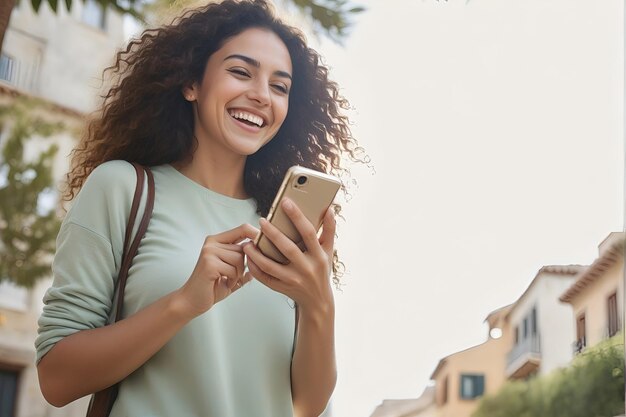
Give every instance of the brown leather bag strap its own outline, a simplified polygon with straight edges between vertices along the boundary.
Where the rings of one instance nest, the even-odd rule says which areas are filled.
[[[136,172],[136,185],[130,212],[126,229],[123,249],[122,258],[122,264],[127,256],[129,246],[135,221],[140,203],[141,197],[143,195],[144,179],[144,170],[140,165],[133,163],[133,166]]]
[[[121,266],[118,276],[118,282],[116,312],[114,321],[118,321],[121,319],[124,296],[124,292],[129,269],[136,254],[141,240],[145,234],[151,217],[154,205],[155,192],[154,179],[151,170],[136,163],[132,163],[137,173],[137,182],[126,230]],[[118,393],[119,383],[116,384],[97,392],[92,397],[86,415],[88,417],[106,417],[109,415]],[[145,209],[137,232],[132,242],[130,242],[141,199],[143,192],[145,178],[144,173],[147,173],[148,181],[148,194]]]
[[[115,317],[115,322],[119,321],[122,316],[122,312],[125,288],[129,270],[133,260],[138,250],[141,240],[145,234],[153,211],[155,191],[154,180],[151,170],[136,163],[132,163],[137,173],[137,184],[126,231],[124,246],[124,252],[120,269],[118,276],[118,286],[117,301]],[[147,173],[148,183],[148,193],[144,212],[137,232],[131,244],[129,243],[142,194],[144,185],[144,172]]]

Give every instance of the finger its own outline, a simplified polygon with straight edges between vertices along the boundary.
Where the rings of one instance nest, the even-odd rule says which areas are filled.
[[[202,265],[201,274],[206,276],[207,274],[213,281],[224,276],[230,278],[237,278],[237,268],[222,260],[216,255],[212,255],[205,258]]]
[[[277,262],[276,262],[262,254],[254,244],[250,243],[244,245],[244,252],[248,259],[248,263],[249,269],[252,262],[260,271],[275,278],[284,276],[284,270],[285,266]]]
[[[234,228],[212,236],[208,238],[220,243],[238,243],[246,239],[254,239],[258,233],[258,229],[251,225],[246,223]]]
[[[241,280],[238,280],[232,288],[230,288],[231,293],[233,293],[237,291],[242,288],[244,284],[243,283]]]
[[[239,275],[239,272],[236,267],[235,270],[237,270],[236,275],[232,275],[224,276],[225,282],[228,289],[232,291],[239,284],[242,277],[242,275]]]
[[[336,222],[335,215],[332,209],[330,207],[325,214],[323,222],[323,228],[322,233],[319,240],[321,246],[326,253],[332,253],[334,246],[334,242],[336,230]]]
[[[235,278],[239,280],[243,277],[244,269],[244,259],[243,248],[241,252],[242,253],[233,251],[225,250],[218,250],[215,255],[223,262],[234,267],[236,271],[236,275],[228,278]]]
[[[230,251],[241,253],[243,253],[242,245],[240,244],[220,243],[215,243],[215,247],[225,250]]]
[[[216,301],[217,302],[222,300],[232,293],[232,291],[229,286],[228,278],[222,275],[214,284],[214,290]]]
[[[259,219],[261,229],[265,237],[272,242],[281,253],[291,262],[297,262],[299,258],[303,257],[302,249],[276,227],[265,219]]]
[[[221,277],[222,283],[229,292],[233,292],[238,285],[240,285],[240,281],[238,278],[234,278],[226,276],[222,276],[224,277]]]
[[[239,280],[235,286],[233,287],[232,292],[238,291],[238,290],[242,288],[247,284],[253,279],[253,277],[250,271],[249,271],[244,274],[243,278]]]
[[[263,271],[255,262],[248,258],[248,263],[249,271],[248,275],[250,275],[269,288],[273,290],[285,294],[285,285],[280,280],[273,276]]]
[[[317,231],[314,225],[306,217],[297,205],[292,200],[285,198],[282,204],[283,209],[290,219],[300,234],[308,251],[316,251],[320,248],[317,236]]]

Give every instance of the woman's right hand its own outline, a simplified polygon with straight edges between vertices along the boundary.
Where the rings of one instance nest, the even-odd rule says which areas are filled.
[[[250,281],[250,277],[244,277],[244,253],[240,243],[246,239],[254,239],[258,233],[258,229],[249,224],[243,224],[238,227],[206,238],[202,248],[196,265],[190,277],[179,291],[186,312],[193,318],[207,311],[215,304],[224,299]]]
[[[247,281],[244,277],[244,255],[240,244],[243,240],[255,238],[258,230],[248,223],[234,229],[206,238],[196,265],[191,275],[181,288],[168,294],[134,314],[110,325],[79,331],[61,339],[41,360],[37,366],[41,389],[47,401],[56,406],[61,407],[76,399],[110,386],[125,378],[141,366],[165,345],[183,327],[192,319],[201,314],[242,286]]]

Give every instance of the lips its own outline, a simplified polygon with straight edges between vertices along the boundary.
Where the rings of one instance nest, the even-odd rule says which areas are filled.
[[[229,115],[235,119],[248,125],[253,126],[260,128],[264,127],[267,123],[264,117],[246,110],[240,109],[229,109],[228,111]]]

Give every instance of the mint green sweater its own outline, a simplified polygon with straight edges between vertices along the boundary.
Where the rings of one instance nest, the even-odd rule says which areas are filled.
[[[146,363],[123,381],[110,417],[275,417],[292,416],[290,367],[293,344],[295,314],[292,300],[254,280],[189,323]],[[39,335],[35,343],[38,361],[62,338],[82,330],[104,326],[111,311],[115,283],[120,266],[123,241],[136,181],[135,170],[125,161],[112,161],[101,165],[90,175],[65,218],[57,239],[57,250],[53,265],[54,282],[44,297],[44,309],[39,322]],[[193,270],[205,237],[233,228],[243,223],[258,224],[255,201],[234,199],[211,191],[192,181],[169,165],[153,167],[156,190],[154,212],[146,234],[130,269],[124,300],[124,316],[129,316],[183,285]]]

